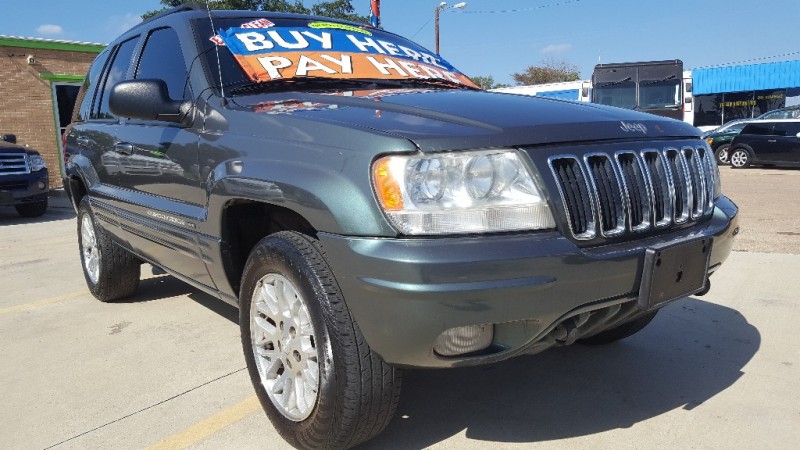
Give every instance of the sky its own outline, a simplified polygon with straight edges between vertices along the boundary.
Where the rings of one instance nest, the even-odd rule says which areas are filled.
[[[464,10],[444,9],[440,16],[440,54],[453,65],[469,76],[492,76],[497,83],[514,84],[512,74],[549,59],[565,61],[578,67],[582,78],[589,79],[595,64],[674,59],[682,60],[686,69],[732,64],[745,64],[800,59],[800,40],[797,36],[797,21],[800,16],[800,0],[468,0]],[[49,0],[4,0],[3,15],[5,19],[0,27],[0,35],[107,43],[138,22],[141,14],[161,7],[159,0],[72,0],[68,2]],[[387,30],[409,38],[429,49],[434,49],[434,10],[441,0],[381,0],[382,26]],[[369,0],[352,0],[359,14],[369,15]],[[305,0],[305,6],[312,6],[316,0]]]

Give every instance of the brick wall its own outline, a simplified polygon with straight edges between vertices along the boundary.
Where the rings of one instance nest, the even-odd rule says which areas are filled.
[[[40,77],[41,74],[75,75],[84,75],[97,54],[93,53],[0,46],[0,134],[15,134],[19,145],[26,145],[37,150],[44,156],[51,174],[51,188],[61,187],[60,170],[58,151],[58,132],[55,118],[51,82]],[[28,55],[33,55],[36,63],[28,64],[26,59]]]

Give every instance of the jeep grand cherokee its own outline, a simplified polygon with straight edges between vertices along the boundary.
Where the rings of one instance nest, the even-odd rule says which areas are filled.
[[[109,301],[134,295],[144,261],[239,308],[243,352],[256,393],[277,431],[293,445],[306,448],[345,448],[366,441],[384,429],[397,407],[402,367],[442,368],[486,364],[575,342],[608,343],[632,335],[648,324],[660,309],[675,299],[708,291],[708,278],[730,254],[738,208],[722,194],[713,154],[696,129],[682,122],[610,107],[482,91],[438,55],[387,31],[325,18],[272,13],[200,11],[187,6],[141,23],[110,44],[90,67],[66,141],[70,156],[65,183],[77,211],[80,255],[87,284],[98,300]]]

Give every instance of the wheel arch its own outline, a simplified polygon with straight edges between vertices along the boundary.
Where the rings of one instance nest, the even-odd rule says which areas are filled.
[[[283,231],[293,231],[316,238],[317,230],[307,219],[297,212],[291,209],[266,202],[247,199],[230,199],[223,206],[220,217],[220,253],[225,279],[232,290],[232,294],[238,297],[241,279],[247,259],[251,251],[262,238]]]

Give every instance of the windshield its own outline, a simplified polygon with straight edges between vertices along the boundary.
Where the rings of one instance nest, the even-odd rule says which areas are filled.
[[[681,80],[673,77],[671,79],[665,80],[642,80],[640,83],[640,108],[645,109],[675,107],[680,105],[680,84]]]
[[[636,99],[636,87],[635,83],[631,78],[608,82],[595,86],[593,94],[596,100],[596,103],[623,108],[632,109],[637,106]]]
[[[441,86],[477,88],[468,78],[439,56],[404,38],[376,29],[335,22],[294,18],[263,18],[214,19],[214,27],[219,32],[212,35],[210,26],[197,28],[201,35],[207,34],[208,47],[204,57],[212,79],[218,80],[221,70],[223,86],[245,86],[266,87],[282,84],[309,86],[309,84],[330,85],[336,82],[373,82],[377,81],[396,82],[400,81],[427,82]],[[216,62],[219,53],[219,68]]]
[[[652,112],[660,110],[674,110],[682,105],[682,64],[678,61],[670,61],[663,63],[633,63],[629,65],[610,65],[606,67],[598,65],[595,69],[593,76],[594,86],[593,97],[595,103],[631,109],[638,109]]]

